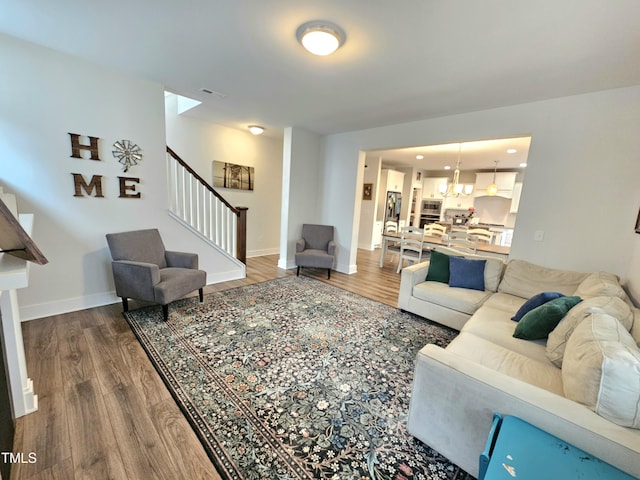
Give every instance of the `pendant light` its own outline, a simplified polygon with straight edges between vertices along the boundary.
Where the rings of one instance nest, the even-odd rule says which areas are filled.
[[[459,182],[460,171],[459,166],[460,168],[461,148],[462,144],[460,142],[459,146],[458,157],[457,161],[456,168],[453,175],[452,183],[448,185],[444,184],[440,185],[439,191],[443,197],[457,197],[470,195],[473,191],[473,184],[463,184]]]
[[[496,160],[494,169],[493,182],[487,188],[487,195],[490,196],[496,196],[498,192],[498,187],[496,183],[496,176],[498,160]]]

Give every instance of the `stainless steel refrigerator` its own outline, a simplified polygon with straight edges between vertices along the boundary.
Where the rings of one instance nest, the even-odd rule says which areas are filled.
[[[388,191],[387,196],[385,208],[385,212],[384,225],[388,221],[394,221],[397,223],[399,222],[400,216],[402,196],[400,192],[396,192]]]

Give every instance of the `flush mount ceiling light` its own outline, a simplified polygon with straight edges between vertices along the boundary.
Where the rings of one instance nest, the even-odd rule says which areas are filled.
[[[296,37],[306,50],[315,55],[322,56],[328,55],[336,51],[344,42],[346,37],[344,31],[339,27],[331,22],[323,21],[311,21],[299,26],[296,32]]]
[[[265,129],[263,127],[255,125],[251,125],[248,127],[251,134],[252,133],[254,135],[259,135],[263,133]]]

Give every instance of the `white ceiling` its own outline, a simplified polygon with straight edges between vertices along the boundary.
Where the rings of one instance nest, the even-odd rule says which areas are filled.
[[[425,146],[368,151],[366,159],[380,158],[384,167],[394,168],[407,167],[413,167],[425,170],[439,171],[449,167],[451,172],[456,168],[458,157],[460,161],[460,170],[516,170],[523,171],[522,163],[527,163],[531,137],[510,138]],[[517,150],[513,154],[506,151],[511,149]],[[425,158],[417,159],[417,155],[421,155]]]
[[[281,136],[284,126],[297,126],[323,135],[618,87],[640,84],[640,0],[401,0],[325,0],[316,2],[295,0],[126,0],[98,1],[76,0],[0,0],[0,31],[163,84],[170,91],[204,102],[189,114],[239,129],[255,123],[266,126],[268,135]],[[296,30],[303,22],[324,18],[341,26],[347,34],[346,43],[331,57],[310,56],[296,41]],[[223,95],[208,95],[200,91],[203,87]]]

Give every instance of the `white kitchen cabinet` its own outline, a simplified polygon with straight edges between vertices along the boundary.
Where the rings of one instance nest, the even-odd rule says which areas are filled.
[[[497,195],[509,198],[512,198],[517,172],[497,172],[495,175],[495,182],[498,188],[498,192]],[[487,195],[487,187],[493,183],[494,172],[481,172],[476,174],[476,181],[474,189],[474,195],[477,196]]]
[[[440,185],[448,185],[449,177],[423,177],[423,186],[422,195],[424,199],[442,199],[443,197],[440,191]]]
[[[385,191],[385,197],[387,191],[399,192],[403,192],[404,180],[405,173],[394,170],[388,169],[381,169],[381,177],[380,184],[384,187],[380,189]]]
[[[516,182],[514,186],[512,198],[511,196],[511,202],[510,213],[517,213],[518,211],[523,183],[521,182]]]
[[[444,199],[443,210],[452,209],[459,209],[468,210],[469,208],[474,206],[474,196],[470,195],[471,196],[452,197],[448,197]]]

